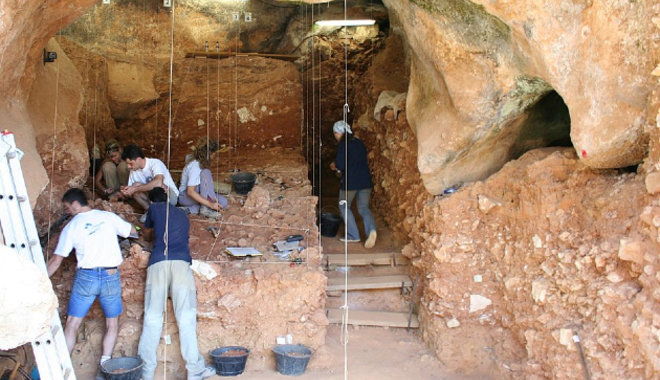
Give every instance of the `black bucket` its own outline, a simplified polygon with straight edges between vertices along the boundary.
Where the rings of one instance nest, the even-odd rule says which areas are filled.
[[[239,346],[228,346],[215,349],[209,352],[209,354],[213,359],[216,373],[221,376],[235,376],[243,373],[249,353],[247,348]],[[239,356],[235,351],[243,352]],[[233,351],[231,355],[227,353]]]
[[[342,220],[340,216],[335,214],[331,213],[322,212],[320,219],[320,227],[321,235],[327,237],[335,237],[338,231],[340,224]]]
[[[235,174],[231,175],[232,182],[235,190],[238,194],[244,195],[248,194],[253,187],[255,183],[256,179],[256,175],[254,173],[246,172],[242,172]]]
[[[297,344],[299,345],[279,345],[273,348],[273,351],[275,355],[277,368],[278,372],[284,375],[300,375],[304,373],[312,354],[312,350],[303,345]]]
[[[144,364],[143,360],[139,357],[135,356],[136,357],[121,357],[110,359],[101,364],[101,371],[107,380],[139,380],[142,376],[142,368]]]

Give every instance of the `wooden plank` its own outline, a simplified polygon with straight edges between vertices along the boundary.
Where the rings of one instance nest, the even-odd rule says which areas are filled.
[[[391,312],[375,311],[353,310],[349,310],[348,317],[348,324],[370,326],[378,326],[401,327],[408,328],[408,318],[409,314],[404,312]],[[339,309],[327,309],[327,315],[330,323],[342,323],[342,311]],[[419,322],[416,315],[412,315],[411,324],[410,328],[419,328]]]
[[[412,286],[412,282],[408,275],[403,275],[372,276],[368,277],[353,277],[351,278],[349,273],[348,284],[348,290],[384,289],[399,288],[403,285],[407,287]],[[344,277],[338,277],[336,278],[328,278],[326,291],[344,291]]]
[[[358,254],[348,254],[348,265],[351,266],[380,265],[408,265],[408,259],[400,253],[380,253]],[[327,265],[344,266],[344,254],[326,254],[325,257]]]

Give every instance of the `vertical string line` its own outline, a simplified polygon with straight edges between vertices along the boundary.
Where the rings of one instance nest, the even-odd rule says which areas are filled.
[[[46,253],[46,260],[49,260],[49,247],[52,218],[53,196],[54,171],[55,161],[55,154],[57,143],[57,121],[59,90],[60,62],[60,60],[56,60],[56,73],[55,96],[54,108],[53,123],[52,153],[51,156],[50,181],[49,187],[48,218],[47,246]]]
[[[210,153],[209,152],[209,144],[210,136],[209,138],[210,116],[210,90],[209,67],[208,61],[209,57],[209,44],[207,40],[205,43],[206,57],[205,61],[206,71],[206,159],[209,160]]]
[[[94,156],[96,152],[97,144],[97,130],[96,126],[97,118],[97,89],[98,71],[95,71],[94,94],[94,111],[93,128],[92,165],[92,204],[94,204],[96,199],[95,186],[95,177],[97,173],[97,169],[96,165],[97,161]],[[85,110],[85,126],[87,126],[87,111],[88,107],[86,105]],[[86,79],[87,77],[87,84],[89,84],[89,80],[88,76],[89,70],[87,67]],[[99,148],[99,154],[101,152]],[[86,62],[89,63],[89,61]]]
[[[347,352],[348,340],[348,320],[349,316],[348,305],[348,270],[344,271],[344,300],[342,325],[343,343],[344,365],[344,379],[348,380],[348,356]],[[344,25],[344,67],[345,73],[344,83],[345,87],[344,91],[345,99],[345,103],[343,109],[343,120],[346,124],[349,110],[348,101],[348,72],[347,63],[348,59],[347,38],[347,27]],[[344,137],[344,158],[345,168],[344,195],[347,200],[348,196],[348,145],[347,132],[345,130]],[[348,269],[348,248],[347,237],[348,230],[347,223],[344,223],[344,261],[345,269]],[[347,0],[344,0],[344,20],[347,21]],[[344,199],[344,215],[348,215],[348,202]]]
[[[307,90],[308,82],[308,70],[306,70],[301,74],[301,79],[303,82],[301,85],[301,89],[302,97],[301,101],[304,102],[301,106],[301,111],[303,114],[300,127],[300,153],[303,154],[303,139],[305,126],[308,121],[308,99],[307,95],[308,89]],[[301,8],[301,17],[302,19],[301,24],[306,27],[307,23],[307,5],[302,3]]]
[[[234,102],[234,150],[237,155],[238,143],[238,111],[237,113],[238,106],[238,60],[239,50],[240,28],[240,12],[237,21],[236,20],[237,25],[236,46],[235,52],[234,67],[234,91],[235,95]],[[234,169],[236,169],[236,160],[234,160]]]
[[[311,72],[310,76],[312,89],[312,104],[311,108],[312,112],[312,129],[316,121],[315,120],[316,113],[315,111],[316,101],[315,94],[316,96],[315,89],[314,75],[315,67],[315,56],[314,52],[315,50],[314,37],[311,40],[311,48],[310,55],[312,60],[311,64]],[[307,135],[306,145],[307,147],[306,156],[309,162],[310,155],[309,152],[310,139],[309,141],[309,126],[307,126],[306,137]],[[314,3],[311,6],[311,24],[314,25]]]
[[[170,167],[171,149],[172,117],[172,100],[173,78],[174,37],[175,27],[175,0],[172,0],[171,5],[171,41],[169,73],[169,99],[168,122],[167,156],[167,166]],[[168,261],[169,245],[170,192],[168,189],[167,193],[166,216],[165,230],[163,235],[164,243],[164,256],[166,261]],[[167,380],[167,344],[164,350],[164,379]],[[168,336],[168,313],[167,302],[165,305],[165,332]],[[168,272],[170,267],[168,262],[168,269],[165,273],[165,280],[168,284]]]
[[[319,205],[321,205],[318,210],[319,230],[318,248],[319,256],[322,252],[321,241],[321,237],[320,232],[322,221],[322,204],[322,174],[323,170],[322,159],[322,145],[323,147],[322,138],[322,104],[321,100],[322,74],[322,63],[319,57],[319,116],[318,151],[318,189]]]
[[[219,45],[219,41],[216,41],[216,51],[217,55],[216,59],[217,63],[217,76],[216,80],[217,90],[217,106],[216,110],[217,132],[217,141],[220,145],[220,117],[221,113],[220,108],[220,58],[219,51],[220,47]],[[216,174],[214,178],[218,181],[219,175],[219,159],[216,154]]]

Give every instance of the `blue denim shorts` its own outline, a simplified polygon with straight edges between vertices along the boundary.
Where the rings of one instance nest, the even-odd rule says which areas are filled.
[[[72,288],[69,302],[67,312],[70,316],[82,318],[86,315],[97,296],[106,318],[113,318],[119,316],[123,310],[121,295],[121,286],[120,277],[118,269],[109,269],[99,268],[87,269],[79,268],[76,272]],[[115,271],[112,275],[107,273]]]

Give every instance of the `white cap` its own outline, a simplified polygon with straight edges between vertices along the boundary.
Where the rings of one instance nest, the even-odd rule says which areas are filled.
[[[335,133],[339,133],[343,134],[346,132],[352,134],[352,131],[349,124],[342,120],[335,122],[333,126],[333,132]]]

